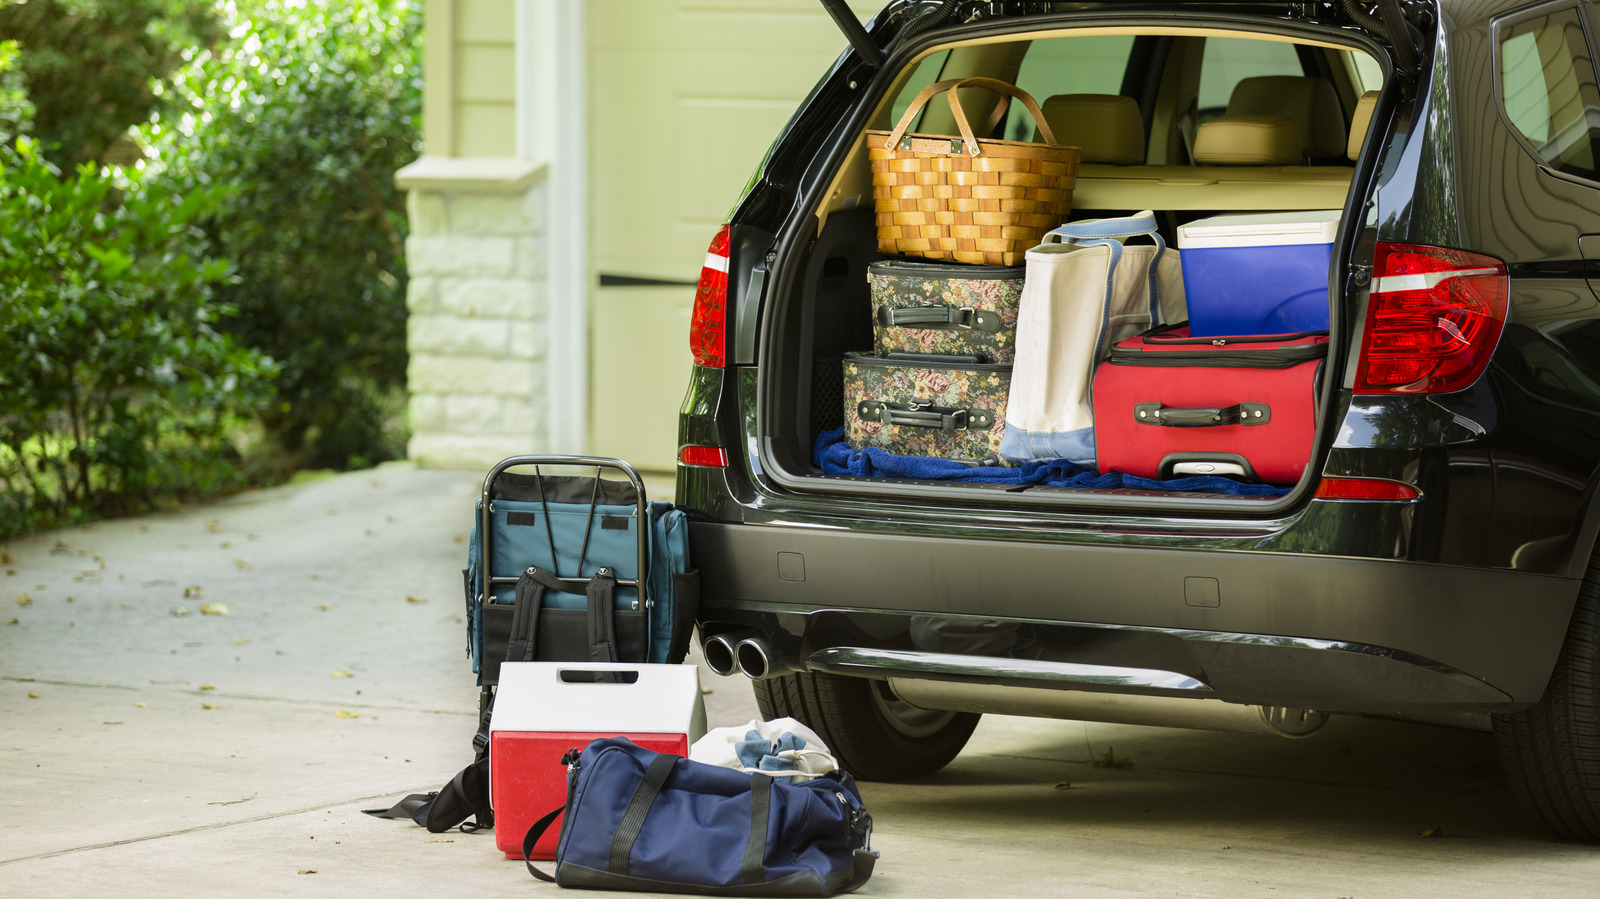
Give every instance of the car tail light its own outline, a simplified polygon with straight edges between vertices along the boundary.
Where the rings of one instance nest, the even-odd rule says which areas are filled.
[[[724,368],[726,359],[725,342],[731,226],[723,225],[717,232],[710,243],[701,272],[692,312],[690,331],[691,350],[696,364],[707,367]]]
[[[1357,394],[1400,393],[1444,393],[1466,388],[1482,374],[1497,344],[1508,312],[1509,281],[1506,266],[1496,258],[1445,248],[1379,243],[1375,249],[1374,272],[1359,364],[1354,389]]]
[[[1324,477],[1319,484],[1314,497],[1326,499],[1387,500],[1413,500],[1419,496],[1419,491],[1410,485],[1401,482],[1383,479],[1338,477]]]
[[[681,448],[678,459],[680,464],[692,466],[726,468],[728,463],[727,451],[719,447],[689,445]]]

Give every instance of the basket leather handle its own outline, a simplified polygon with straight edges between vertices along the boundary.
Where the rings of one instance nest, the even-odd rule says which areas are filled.
[[[925,88],[915,96],[890,135],[885,145],[888,149],[896,148],[913,120],[931,98],[942,92],[949,92],[948,101],[968,154],[975,157],[983,151],[958,100],[956,89],[963,87],[981,87],[1003,95],[1019,99],[1033,118],[1043,142],[1051,146],[1059,146],[1040,109],[1031,95],[1013,85],[997,79],[982,77],[952,79],[935,83]],[[991,114],[985,134],[997,124],[1004,108],[1003,103]]]

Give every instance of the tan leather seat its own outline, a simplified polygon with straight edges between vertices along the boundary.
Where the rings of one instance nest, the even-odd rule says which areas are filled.
[[[1366,138],[1379,94],[1378,90],[1366,91],[1357,102],[1352,119],[1346,152],[1348,158],[1354,160],[1358,158]]]
[[[1145,153],[1143,121],[1136,101],[1129,97],[1105,94],[1068,94],[1049,97],[1041,107],[1046,122],[1060,144],[1080,147],[1080,163],[1119,165],[1135,165],[1143,162]],[[1032,140],[1040,140],[1037,129]]]
[[[1267,115],[1282,116],[1293,120],[1299,129],[1302,151],[1313,160],[1333,160],[1345,155],[1347,147],[1347,134],[1341,106],[1332,84],[1324,78],[1307,76],[1258,76],[1240,80],[1231,94],[1226,112],[1227,116],[1250,115]]]
[[[1298,164],[1302,160],[1300,136],[1295,122],[1286,117],[1262,115],[1216,116],[1201,124],[1196,134],[1194,145],[1195,161],[1202,165],[1249,166],[1281,166]]]

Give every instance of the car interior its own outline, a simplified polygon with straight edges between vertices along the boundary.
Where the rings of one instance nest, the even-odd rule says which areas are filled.
[[[1382,84],[1382,68],[1360,49],[1313,40],[1223,29],[1097,27],[974,40],[929,49],[904,67],[846,153],[816,209],[816,238],[803,264],[798,293],[774,306],[777,338],[769,345],[778,364],[767,367],[765,376],[779,378],[769,430],[775,467],[800,478],[817,475],[811,452],[817,436],[842,424],[841,357],[873,342],[866,267],[877,258],[871,173],[864,132],[893,129],[920,90],[938,81],[983,75],[1017,85],[1035,98],[1058,143],[1081,148],[1070,220],[1155,211],[1168,247],[1174,247],[1177,226],[1217,213],[1344,209]],[[996,121],[991,138],[1034,142],[1039,132],[1024,105],[982,88],[961,88],[958,98],[970,122]],[[959,133],[948,103],[929,102],[909,131],[930,136]]]

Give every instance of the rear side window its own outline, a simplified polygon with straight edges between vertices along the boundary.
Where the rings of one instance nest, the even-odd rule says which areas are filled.
[[[1596,143],[1600,138],[1600,91],[1597,87],[1592,53],[1578,11],[1565,9],[1504,25],[1497,30],[1499,98],[1505,118],[1530,152],[1556,171],[1588,180],[1598,180]]]

